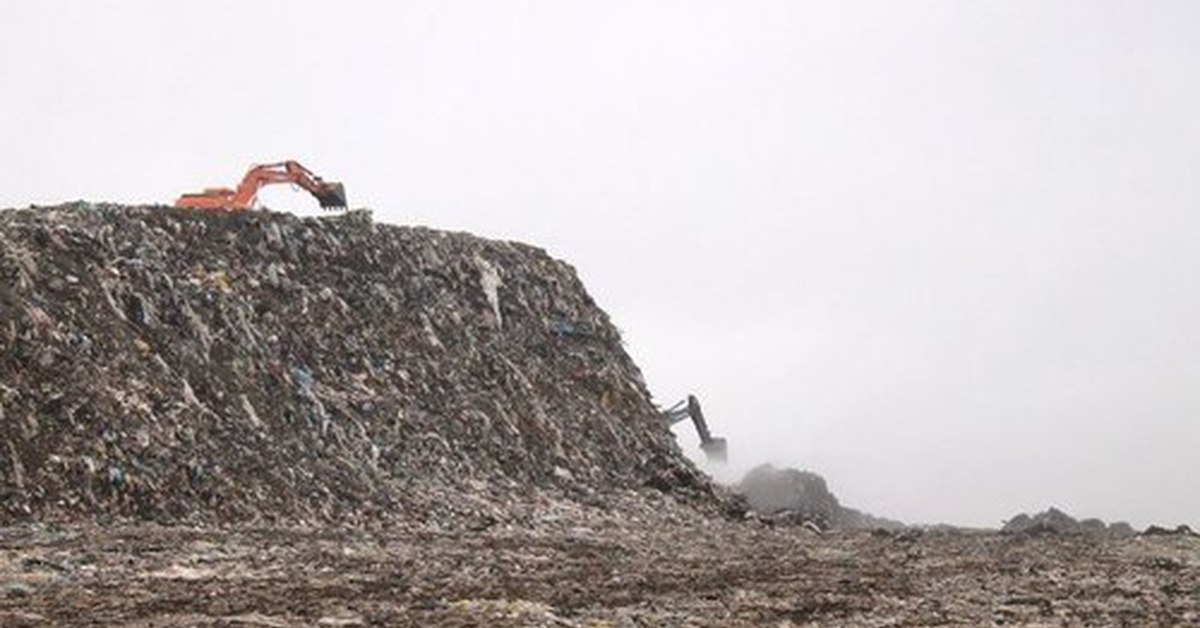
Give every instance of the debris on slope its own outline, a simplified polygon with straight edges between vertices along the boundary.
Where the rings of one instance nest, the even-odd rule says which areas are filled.
[[[778,469],[769,464],[763,464],[749,471],[738,484],[732,487],[735,493],[744,496],[752,510],[761,516],[801,523],[810,522],[821,529],[895,529],[904,527],[903,523],[875,516],[842,506],[834,494],[830,492],[824,479],[815,473],[793,469]]]
[[[713,486],[681,453],[661,420],[614,327],[585,291],[571,267],[530,246],[426,229],[376,225],[364,211],[318,219],[263,212],[219,216],[160,207],[75,205],[0,211],[0,522],[40,517],[125,516],[171,521],[351,521],[391,515],[422,519],[461,516],[484,525],[504,516],[503,505],[530,491],[549,489],[579,500],[601,500],[605,491],[648,486],[711,503]]]

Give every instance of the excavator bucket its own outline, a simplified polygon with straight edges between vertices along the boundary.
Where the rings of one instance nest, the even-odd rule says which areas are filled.
[[[348,206],[344,186],[341,182],[337,183],[327,183],[318,191],[314,193],[320,205],[324,209],[344,209]]]
[[[701,443],[701,448],[707,459],[713,462],[723,463],[727,461],[727,455],[728,451],[726,439],[721,437],[713,437],[709,441]]]

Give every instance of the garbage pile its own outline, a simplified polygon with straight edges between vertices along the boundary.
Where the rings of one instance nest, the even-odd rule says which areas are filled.
[[[649,486],[683,497],[712,501],[713,486],[681,453],[650,400],[640,372],[623,349],[618,332],[585,291],[573,269],[537,248],[462,234],[376,224],[364,210],[324,219],[263,212],[219,216],[162,207],[130,207],[77,203],[55,207],[0,211],[0,523],[38,518],[128,517],[164,521],[353,521],[392,517],[426,520],[458,516],[485,526],[533,491],[550,491],[578,500],[603,500],[605,493]]]
[[[1097,518],[1078,520],[1056,508],[1052,507],[1032,516],[1022,512],[1006,522],[1001,529],[1001,533],[1027,535],[1064,534],[1104,535],[1121,538],[1133,536],[1137,533],[1132,526],[1125,522],[1116,522],[1108,524]]]
[[[903,523],[871,515],[852,508],[842,506],[836,496],[829,491],[825,479],[813,472],[794,469],[778,469],[769,464],[763,464],[749,471],[738,484],[732,487],[734,493],[743,496],[754,513],[769,520],[797,524],[810,524],[821,530],[840,529],[896,529],[905,527]]]

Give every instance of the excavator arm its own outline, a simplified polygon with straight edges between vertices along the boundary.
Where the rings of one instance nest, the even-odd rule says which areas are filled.
[[[276,163],[257,165],[250,168],[236,189],[222,188],[206,189],[203,193],[184,194],[176,201],[175,206],[223,212],[242,212],[254,208],[259,190],[266,185],[285,183],[294,184],[306,190],[316,198],[323,209],[342,209],[347,206],[344,185],[336,182],[326,182],[296,161],[285,161]]]
[[[712,436],[708,427],[698,400],[694,395],[689,395],[686,399],[676,404],[662,413],[663,418],[670,426],[687,419],[691,419],[700,438],[700,446],[709,460],[724,462],[727,458],[727,442],[725,438]]]

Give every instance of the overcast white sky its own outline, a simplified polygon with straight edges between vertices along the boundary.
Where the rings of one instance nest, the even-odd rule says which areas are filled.
[[[715,431],[731,441],[730,477],[763,460],[822,472],[844,503],[905,520],[995,525],[1019,511],[1058,506],[1078,516],[1200,525],[1200,281],[1200,3],[1188,1],[906,1],[450,2],[50,1],[6,3],[0,23],[0,208],[67,201],[170,202],[179,192],[235,182],[250,163],[293,157],[346,186],[352,205],[372,207],[378,221],[433,226],[534,243],[571,262],[620,328],[659,402],[666,405],[690,391],[699,394]],[[315,202],[284,187],[262,196],[272,208],[315,214]],[[683,432],[680,440],[694,453],[695,434]]]

